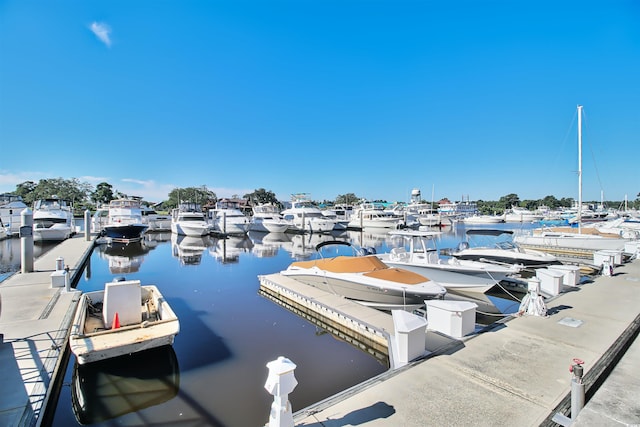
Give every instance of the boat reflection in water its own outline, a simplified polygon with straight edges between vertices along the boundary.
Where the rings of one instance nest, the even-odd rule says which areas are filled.
[[[109,269],[112,274],[125,274],[138,272],[145,256],[150,250],[143,241],[136,241],[127,243],[121,242],[114,242],[100,246],[99,250],[102,257],[108,259],[109,265]]]
[[[247,235],[237,236],[239,235],[229,235],[224,238],[214,239],[215,243],[209,250],[212,257],[213,257],[219,262],[223,264],[234,264],[239,262],[240,255],[244,253],[250,253],[253,247],[253,243]]]
[[[180,260],[181,265],[200,265],[204,251],[214,243],[209,236],[192,236],[180,235],[176,233],[172,233],[171,237],[172,251],[172,255]]]
[[[172,346],[164,346],[149,350],[85,365],[74,364],[71,391],[73,411],[78,422],[85,425],[104,421],[166,402],[178,394],[180,378],[178,361]]]

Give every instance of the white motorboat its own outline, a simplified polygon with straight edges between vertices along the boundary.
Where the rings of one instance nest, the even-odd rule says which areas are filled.
[[[283,219],[279,212],[278,206],[272,203],[266,203],[264,204],[260,204],[252,207],[253,215],[250,221],[249,230],[263,232],[282,233],[286,232],[289,227],[289,223]]]
[[[141,207],[142,218],[142,222],[149,226],[148,231],[156,232],[167,231],[171,231],[171,215],[160,214],[154,209],[150,207],[146,206]]]
[[[493,224],[502,223],[506,221],[503,215],[484,215],[478,214],[461,218],[460,221],[466,224]]]
[[[364,202],[355,208],[348,224],[348,228],[359,229],[373,228],[396,229],[401,227],[404,223],[404,219],[395,215],[389,211],[386,211],[382,204],[369,202]]]
[[[103,228],[103,233],[109,240],[121,242],[140,241],[149,227],[148,225],[143,223],[140,200],[135,198],[122,198],[110,201],[108,212],[108,219],[106,224]]]
[[[298,232],[327,233],[331,232],[335,228],[337,220],[331,219],[322,214],[322,210],[314,204],[309,198],[308,194],[292,194],[291,207],[282,211],[281,214],[285,221],[289,222],[289,231]]]
[[[215,208],[208,211],[209,219],[213,227],[214,231],[225,234],[245,234],[249,231],[250,219],[240,210],[238,202],[231,200],[221,200],[216,203]]]
[[[507,265],[521,265],[527,268],[535,268],[561,264],[556,256],[540,251],[522,248],[514,242],[512,237],[513,231],[507,230],[485,229],[472,229],[467,231],[468,241],[460,243],[457,248],[450,251],[446,254],[461,260],[468,260],[499,263]],[[484,237],[491,236],[495,238],[484,244],[476,243],[472,245],[471,236],[479,236]],[[507,240],[500,236],[508,236]]]
[[[53,197],[38,200],[34,203],[33,214],[33,237],[34,241],[62,241],[70,237],[75,233],[75,229],[72,209],[68,201]]]
[[[21,212],[28,207],[23,201],[21,196],[5,193],[2,194],[0,194],[0,219],[4,227],[8,237],[18,235],[21,224]]]
[[[152,285],[141,286],[139,280],[107,282],[104,290],[84,293],[81,297],[71,326],[69,342],[70,348],[77,361],[81,365],[126,355],[166,345],[172,345],[175,337],[179,332],[179,320],[156,286]]]
[[[505,222],[526,223],[536,222],[540,221],[544,219],[544,214],[540,213],[537,213],[525,208],[517,206],[512,206],[512,208],[506,212],[504,218]]]
[[[440,257],[434,240],[443,233],[433,232],[408,230],[392,231],[390,235],[399,237],[403,240],[401,245],[393,248],[390,252],[376,255],[388,266],[406,269],[421,274],[439,283],[451,292],[466,292],[483,293],[505,279],[518,273],[522,270],[522,266],[510,265],[499,265],[485,262],[466,260],[461,260],[453,258],[446,260]]]
[[[176,234],[190,236],[203,236],[211,234],[212,229],[211,225],[207,222],[203,213],[200,209],[198,205],[190,204],[181,204],[180,207],[172,209],[172,214],[171,231]]]
[[[442,285],[420,274],[404,269],[388,266],[376,256],[372,255],[346,256],[340,255],[334,257],[292,262],[281,274],[311,286],[319,288],[331,293],[339,295],[366,305],[386,310],[397,308],[402,309],[414,309],[425,305],[425,300],[445,298],[446,290]],[[330,241],[319,244],[316,249],[319,251],[321,247],[331,244],[351,245],[341,241]]]

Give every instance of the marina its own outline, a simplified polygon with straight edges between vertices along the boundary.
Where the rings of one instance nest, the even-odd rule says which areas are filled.
[[[167,233],[149,233],[143,242],[146,248],[123,257],[115,265],[103,244],[95,247],[84,270],[72,265],[76,289],[87,292],[103,288],[105,283],[126,271],[127,278],[156,283],[180,318],[181,328],[173,347],[177,364],[158,363],[158,376],[169,375],[168,385],[151,404],[148,400],[125,410],[110,404],[78,406],[77,392],[88,393],[78,388],[76,378],[115,378],[103,367],[94,372],[79,368],[71,356],[59,368],[57,402],[50,402],[45,424],[65,426],[88,421],[93,425],[109,425],[105,414],[93,414],[90,407],[107,407],[119,423],[132,424],[162,422],[229,426],[266,424],[271,397],[263,388],[267,372],[265,364],[283,355],[297,364],[295,374],[299,383],[290,397],[297,425],[444,425],[454,413],[459,425],[469,425],[469,417],[477,417],[483,408],[497,405],[489,395],[466,396],[461,390],[469,387],[469,377],[451,372],[447,379],[452,396],[443,401],[442,378],[448,370],[468,372],[479,370],[472,383],[490,389],[499,384],[510,384],[495,396],[501,400],[500,411],[492,411],[490,425],[508,424],[506,416],[517,402],[530,417],[518,419],[517,425],[540,425],[568,393],[570,380],[565,363],[580,349],[587,375],[600,356],[606,354],[612,341],[633,325],[639,310],[625,297],[637,287],[635,263],[625,264],[614,277],[599,277],[550,300],[549,318],[507,316],[490,331],[456,340],[428,330],[425,351],[429,354],[400,369],[389,369],[388,340],[394,329],[390,314],[358,306],[351,317],[365,324],[365,334],[352,334],[356,327],[345,328],[340,322],[321,319],[303,305],[285,301],[273,286],[266,286],[264,278],[283,269],[294,260],[314,258],[316,245],[324,240],[340,238],[385,252],[390,241],[386,233],[346,232],[340,235],[249,235],[244,238],[205,239],[199,263],[183,265],[173,254],[173,241]],[[35,268],[43,273],[15,274],[0,287],[6,305],[6,289],[19,290],[11,283],[20,277],[49,276],[59,251],[82,240],[80,235],[58,245],[39,258]],[[612,295],[605,312],[591,312],[583,306],[600,297],[592,294],[603,280],[626,285],[601,291]],[[537,374],[534,383],[525,384],[522,374],[511,383],[494,369],[501,369],[506,375],[534,355]],[[336,296],[315,294],[308,288],[297,293],[345,312],[348,301]],[[14,327],[9,334],[5,317],[15,312],[5,306],[0,321],[4,337],[3,352],[18,332]],[[581,329],[572,330],[555,322],[570,317],[585,319],[585,308],[590,316]],[[443,237],[440,246],[453,246],[464,232],[463,228]],[[46,293],[58,295],[56,306],[70,296],[47,286]],[[497,299],[510,305],[506,312],[517,312],[518,301],[509,301],[503,295]],[[512,359],[495,353],[507,343]],[[613,328],[607,323],[614,305],[617,313]],[[598,337],[587,343],[582,336],[596,333]],[[251,411],[239,411],[234,403],[241,402]],[[576,342],[568,352],[566,341],[575,336]],[[157,389],[157,383],[149,379],[149,390]],[[411,389],[422,399],[408,397]],[[507,389],[515,402],[503,395]],[[531,393],[523,407],[520,400]],[[539,347],[530,355],[532,343]],[[144,377],[154,377],[147,369]],[[460,410],[468,402],[473,407]],[[82,251],[71,250],[82,258]]]

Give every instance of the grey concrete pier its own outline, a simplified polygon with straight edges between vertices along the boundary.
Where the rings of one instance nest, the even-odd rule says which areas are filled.
[[[83,266],[93,247],[95,241],[86,239],[82,236],[76,236],[60,243],[36,260],[32,272],[24,273],[18,272],[0,283],[0,296],[2,304],[0,314],[0,334],[2,338],[0,345],[0,426],[37,426],[41,424],[43,415],[53,387],[57,371],[62,365],[67,344],[68,332],[79,297],[79,292],[72,290],[68,293],[64,287],[52,287],[52,276],[61,257],[70,270],[60,277],[68,277],[73,284],[83,271]]]
[[[551,420],[558,411],[570,418],[570,395],[572,375],[569,369],[575,357],[584,361],[586,404],[572,425],[589,426],[619,426],[640,424],[640,345],[636,339],[640,325],[640,260],[616,267],[614,277],[601,276],[547,302],[548,317],[529,316],[512,318],[483,333],[462,342],[461,346],[432,354],[401,369],[390,371],[307,408],[293,408],[296,426],[314,427],[355,426],[523,426],[558,425]]]

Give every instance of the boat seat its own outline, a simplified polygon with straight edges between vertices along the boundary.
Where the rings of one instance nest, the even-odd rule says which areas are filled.
[[[124,326],[141,323],[142,319],[141,302],[141,284],[139,280],[111,282],[106,284],[104,293],[103,310],[103,320],[106,327],[111,327],[116,312],[121,326]]]
[[[394,261],[406,261],[409,259],[409,255],[404,247],[397,247],[390,250],[390,259]]]

